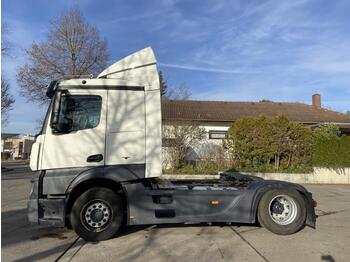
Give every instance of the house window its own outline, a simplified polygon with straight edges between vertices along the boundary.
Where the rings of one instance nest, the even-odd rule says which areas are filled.
[[[4,145],[4,149],[8,149],[6,150],[11,149],[13,148],[13,146],[12,142],[6,142],[5,140]]]
[[[228,135],[227,131],[220,131],[214,130],[210,130],[209,133],[209,139],[226,139]]]
[[[22,155],[23,151],[23,142],[19,142],[19,150],[18,154],[21,155]]]

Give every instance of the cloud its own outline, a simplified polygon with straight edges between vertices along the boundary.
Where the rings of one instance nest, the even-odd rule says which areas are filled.
[[[92,1],[80,5],[89,24],[98,25],[101,35],[107,38],[110,48],[112,58],[121,57],[145,46],[152,46],[156,52],[158,61],[165,61],[159,64],[165,75],[175,85],[185,82],[196,99],[255,100],[264,98],[276,101],[297,101],[309,103],[312,93],[320,92],[327,106],[344,112],[350,99],[350,39],[349,22],[350,2],[346,0],[332,1],[323,0],[319,1],[309,0],[283,1],[279,0],[225,1],[204,0],[199,4],[195,1],[184,1],[168,0],[157,3],[142,1],[127,1],[118,3],[106,0],[104,13],[96,12],[100,7],[100,3]],[[10,78],[14,79],[15,66],[22,63],[23,50],[34,41],[39,41],[45,36],[44,32],[48,25],[49,16],[61,10],[60,4],[51,2],[41,7],[52,11],[42,19],[39,11],[31,5],[16,4],[22,8],[16,13],[3,10],[7,19],[13,26],[13,40],[16,44],[16,61],[3,62],[3,67]],[[14,7],[17,0],[10,0]],[[14,118],[20,116],[14,112]]]
[[[240,70],[236,70],[224,69],[217,68],[203,67],[192,65],[183,65],[175,64],[161,63],[157,63],[161,66],[165,67],[181,69],[185,70],[198,71],[216,73],[235,74],[249,74],[256,73],[256,72]]]
[[[342,61],[324,61],[305,63],[298,65],[301,69],[305,69],[305,70],[323,73],[330,74],[350,74],[350,62],[348,61],[344,61],[340,60]]]
[[[153,18],[162,14],[164,14],[164,10],[158,10],[160,11],[149,12],[141,14],[135,15],[130,16],[120,17],[117,18],[112,21],[107,22],[109,23],[112,23],[123,22],[138,21]]]

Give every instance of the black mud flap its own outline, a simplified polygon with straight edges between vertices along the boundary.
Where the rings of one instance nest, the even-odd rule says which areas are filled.
[[[315,213],[314,201],[310,192],[306,192],[307,196],[306,195],[307,211],[306,225],[314,229],[316,229],[316,217],[317,217]]]

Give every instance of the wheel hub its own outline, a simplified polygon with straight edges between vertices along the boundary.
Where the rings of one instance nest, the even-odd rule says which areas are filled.
[[[84,217],[86,224],[93,228],[100,228],[106,225],[109,220],[110,216],[110,209],[105,203],[98,201],[94,201],[87,206]]]
[[[91,214],[91,220],[95,222],[99,222],[103,219],[104,215],[103,211],[99,209],[96,209],[92,211]]]
[[[278,224],[281,225],[287,225],[293,222],[297,216],[297,206],[294,199],[291,197],[287,195],[278,195],[271,200],[269,206],[269,214],[273,221]]]
[[[284,205],[281,203],[277,201],[273,203],[272,208],[272,212],[275,214],[282,214],[284,210]]]

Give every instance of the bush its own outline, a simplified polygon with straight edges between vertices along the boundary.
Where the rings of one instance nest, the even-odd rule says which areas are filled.
[[[312,131],[301,124],[289,121],[287,117],[283,116],[272,117],[260,116],[258,117],[244,117],[237,120],[229,129],[229,138],[227,142],[232,159],[237,160],[240,170],[246,170],[260,172],[282,171],[293,170],[300,166],[308,167],[311,166],[312,152]]]
[[[313,158],[313,162],[314,166],[321,167],[342,168],[346,167],[350,167],[350,137],[345,135],[340,136],[339,128],[333,125],[325,125],[315,129],[313,135],[314,139]]]
[[[336,125],[332,124],[326,124],[316,128],[313,132],[313,137],[315,142],[320,141],[326,139],[332,139],[340,136],[341,133],[339,128]]]

